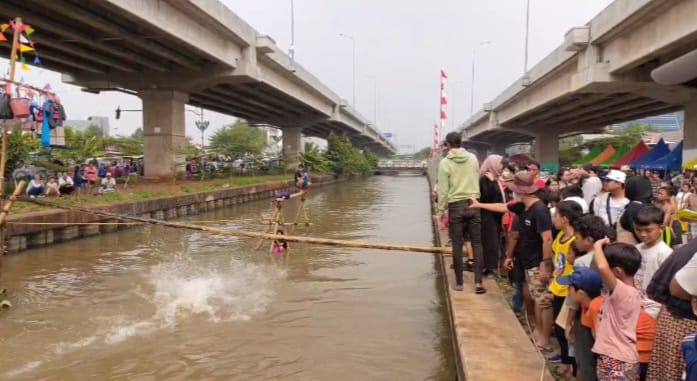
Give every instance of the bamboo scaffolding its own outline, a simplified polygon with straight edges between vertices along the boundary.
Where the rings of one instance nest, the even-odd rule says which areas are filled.
[[[290,234],[292,234],[295,232],[295,228],[298,224],[298,223],[301,213],[303,213],[304,209],[305,202],[306,198],[306,194],[304,191],[303,193],[300,200],[300,205],[296,214],[294,222],[290,229]],[[304,218],[304,219],[307,224],[307,215],[303,214]]]
[[[0,255],[4,255],[5,253],[6,234],[5,223],[7,215],[8,215],[13,203],[17,198],[18,196],[22,194],[26,185],[26,181],[22,180],[17,185],[13,193],[5,203],[0,211]]]
[[[175,228],[201,231],[219,235],[239,237],[257,238],[263,240],[276,240],[280,239],[290,242],[298,242],[329,246],[336,246],[354,248],[363,248],[393,251],[418,252],[440,254],[451,254],[451,247],[433,247],[383,243],[375,243],[334,239],[309,237],[286,235],[277,235],[266,233],[251,232],[236,230],[228,230],[198,225],[184,223],[164,221],[155,219],[122,215],[114,213],[93,210],[86,208],[71,206],[59,205],[35,199],[24,200],[24,201],[55,208],[124,220],[138,221],[149,224],[165,226]]]
[[[15,69],[17,58],[17,49],[19,42],[19,36],[21,32],[22,22],[21,18],[17,17],[14,22],[15,24],[13,31],[12,43],[10,55],[9,80],[14,83],[15,75]],[[7,133],[8,125],[6,120],[2,129],[2,136],[1,140],[2,142],[0,150],[0,196],[4,196],[4,184],[6,163],[8,154],[7,152],[8,146],[8,135]],[[3,224],[0,221],[0,226]]]

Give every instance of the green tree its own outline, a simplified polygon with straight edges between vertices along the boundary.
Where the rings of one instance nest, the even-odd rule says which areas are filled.
[[[130,137],[134,139],[138,140],[142,142],[144,139],[144,133],[143,128],[139,127],[133,132]]]
[[[104,143],[102,138],[92,135],[93,131],[87,130],[83,132],[76,130],[69,126],[65,126],[64,129],[66,148],[57,152],[57,156],[62,159],[69,159],[78,162],[83,162],[87,159],[103,155],[104,151]]]
[[[104,137],[102,128],[100,126],[94,125],[90,125],[85,129],[84,133],[90,136],[94,136],[95,137],[100,138]]]
[[[417,152],[416,157],[417,160],[422,160],[430,158],[432,154],[432,148],[430,147],[425,147],[423,148]]]
[[[330,171],[330,163],[322,152],[318,148],[318,147],[311,143],[306,143],[304,147],[304,151],[301,155],[301,161],[304,166],[311,172],[316,173],[326,173]]]
[[[333,133],[327,138],[328,146],[325,156],[330,164],[330,169],[335,173],[341,175],[347,175],[368,174],[377,164],[377,156],[366,150],[362,152],[355,147],[346,134],[340,137]]]
[[[214,152],[232,157],[248,154],[256,155],[260,154],[262,150],[266,145],[266,135],[263,130],[253,127],[242,121],[239,121],[234,124],[226,126],[215,132],[210,139],[209,149]]]
[[[377,167],[379,162],[379,158],[371,151],[367,149],[363,151],[363,155],[368,165],[368,170],[371,170]]]
[[[24,134],[19,130],[15,130],[8,134],[7,158],[5,174],[11,174],[17,168],[21,167],[22,163],[28,160],[31,152],[37,151],[40,147],[40,141],[28,134]]]
[[[130,136],[126,137],[122,136],[117,136],[115,137],[110,136],[102,138],[102,143],[103,147],[112,146],[119,152],[123,155],[130,156],[142,155],[144,151],[143,141],[137,139]]]

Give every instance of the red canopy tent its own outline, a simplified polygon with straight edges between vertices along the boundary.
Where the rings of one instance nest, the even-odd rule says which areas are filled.
[[[617,169],[634,161],[637,160],[647,154],[650,150],[648,146],[641,139],[635,147],[631,150],[624,156],[616,161],[610,164],[610,168]]]

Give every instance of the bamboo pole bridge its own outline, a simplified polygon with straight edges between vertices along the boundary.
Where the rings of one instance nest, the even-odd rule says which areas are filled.
[[[61,205],[36,199],[28,199],[23,201],[37,204],[42,206],[84,213],[126,221],[132,221],[145,224],[157,225],[180,229],[185,229],[205,232],[218,235],[238,237],[255,238],[261,241],[268,240],[282,240],[288,242],[294,242],[328,246],[335,246],[351,248],[364,248],[391,251],[416,252],[439,254],[452,254],[451,247],[420,246],[400,244],[367,242],[335,239],[276,234],[281,222],[279,215],[282,199],[274,200],[276,207],[272,221],[271,232],[260,233],[233,229],[225,229],[189,223],[165,221],[157,219],[125,215],[86,208],[82,207]],[[290,196],[296,197],[305,192],[300,192]],[[261,243],[257,246],[261,247]]]

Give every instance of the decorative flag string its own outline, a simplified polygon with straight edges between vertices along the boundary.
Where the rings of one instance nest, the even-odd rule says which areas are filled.
[[[19,62],[23,71],[30,71],[30,68],[24,55],[24,53],[31,53],[35,56],[30,62],[37,66],[41,66],[42,62],[38,54],[35,49],[35,42],[29,37],[36,31],[29,25],[21,25],[19,32],[14,20],[11,20],[6,23],[0,24],[0,42],[9,42],[7,36],[5,36],[5,32],[9,31],[14,33],[15,31],[19,33],[19,42],[17,45],[17,50],[11,53],[12,57]]]
[[[446,84],[447,76],[443,69],[440,74],[440,121],[435,125],[434,130],[434,141],[432,151],[432,156],[437,156],[440,152],[440,137],[443,127],[446,126],[447,117],[446,108],[447,104],[448,104],[446,92]]]

